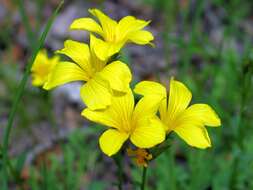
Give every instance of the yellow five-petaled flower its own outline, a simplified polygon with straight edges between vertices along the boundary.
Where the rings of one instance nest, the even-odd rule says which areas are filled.
[[[140,99],[136,106],[134,104],[134,97],[132,91],[129,89],[125,95],[121,96],[116,95],[112,97],[112,104],[107,109],[94,111],[88,108],[83,111],[82,114],[85,117],[90,120],[104,125],[110,127],[110,128],[103,133],[99,140],[100,147],[104,153],[110,156],[118,152],[121,147],[125,141],[129,138],[134,145],[140,148],[150,148],[164,141],[165,137],[165,131],[163,125],[159,119],[156,115],[159,105],[159,101],[154,101],[148,97]]]
[[[142,29],[145,27],[151,22],[138,19],[132,16],[127,16],[123,18],[118,22],[112,19],[99,10],[97,9],[89,9],[89,12],[99,20],[100,26],[96,21],[91,18],[81,18],[77,19],[71,24],[70,29],[77,30],[86,30],[99,35],[105,40],[104,46],[107,48],[104,48],[108,54],[112,55],[116,53],[121,49],[124,44],[128,42],[132,42],[140,45],[151,44],[151,42],[154,38],[152,34],[148,31]],[[102,50],[98,55],[102,60],[104,56]],[[95,50],[99,52],[99,47],[96,47]]]
[[[170,85],[169,94],[167,99],[167,92],[165,87],[158,83],[149,81],[145,81],[141,82],[136,86],[134,91],[139,94],[152,98],[159,101],[156,97],[161,97],[162,101],[159,109],[160,117],[164,125],[167,134],[173,131],[177,133],[184,141],[190,145],[199,148],[206,148],[211,146],[211,141],[205,126],[217,127],[221,125],[220,119],[213,109],[209,105],[205,104],[194,104],[188,107],[192,97],[191,93],[186,86],[182,83],[171,78]]]
[[[57,53],[63,54],[69,57],[73,61],[66,61],[58,63],[50,74],[47,82],[45,83],[44,88],[48,90],[57,86],[62,85],[69,82],[78,81],[83,81],[87,82],[81,87],[81,97],[85,103],[89,108],[93,110],[100,109],[104,109],[111,104],[111,94],[115,91],[122,94],[126,93],[130,83],[131,79],[131,73],[127,65],[120,61],[114,61],[111,63],[107,64],[108,60],[111,56],[107,55],[104,60],[99,59],[94,51],[95,46],[100,46],[102,40],[96,38],[95,36],[91,35],[90,38],[90,48],[87,44],[78,42],[77,41],[67,40],[64,44],[65,47],[61,50],[58,50]]]
[[[32,83],[32,85],[39,87],[44,85],[48,78],[49,73],[52,71],[55,66],[59,61],[59,57],[58,56],[54,56],[51,58],[48,57],[46,50],[40,50],[38,53],[31,69]]]

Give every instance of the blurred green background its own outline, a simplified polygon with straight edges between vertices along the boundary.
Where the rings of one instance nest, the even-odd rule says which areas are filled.
[[[205,150],[199,150],[190,147],[174,134],[171,147],[155,161],[151,163],[148,172],[148,181],[147,190],[173,190],[177,189],[196,190],[253,190],[253,86],[252,82],[253,66],[253,1],[249,0],[128,0],[76,0],[70,1],[66,0],[51,29],[46,41],[45,47],[51,56],[58,49],[63,47],[64,40],[69,38],[81,41],[88,42],[88,33],[79,31],[69,31],[68,27],[75,18],[84,17],[88,15],[87,9],[93,7],[99,8],[115,19],[128,15],[133,15],[139,18],[152,21],[148,28],[155,36],[155,48],[130,45],[122,52],[121,59],[130,65],[133,71],[135,79],[134,83],[144,79],[155,80],[164,82],[172,76],[186,84],[193,92],[193,102],[207,103],[213,106],[222,120],[222,127],[215,129],[208,129],[212,140],[212,148]],[[92,124],[79,115],[84,106],[79,98],[79,84],[72,84],[56,89],[50,94],[31,86],[30,81],[19,106],[11,136],[9,152],[12,166],[9,170],[9,189],[42,190],[86,190],[109,190],[118,189],[115,185],[117,178],[116,169],[112,160],[102,154],[98,146],[98,137],[104,131],[103,127]],[[58,4],[59,0],[12,0],[0,0],[0,137],[1,143],[12,101],[32,50],[48,19]],[[134,185],[140,181],[141,171],[132,160],[125,156],[124,167],[124,189],[135,189]],[[0,171],[2,168],[2,163],[0,158]]]

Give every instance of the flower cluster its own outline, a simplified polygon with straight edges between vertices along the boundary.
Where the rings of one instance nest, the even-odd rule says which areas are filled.
[[[108,127],[108,128],[101,136],[99,140],[99,144],[102,151],[109,156],[116,154],[121,148],[125,142],[129,139],[131,143],[142,151],[130,152],[131,156],[136,155],[138,163],[146,166],[148,160],[152,159],[152,155],[145,151],[145,149],[151,148],[161,143],[165,140],[167,135],[174,131],[180,137],[191,146],[199,148],[206,148],[212,145],[205,126],[217,127],[220,126],[220,119],[212,108],[206,104],[194,104],[189,106],[192,96],[188,88],[182,83],[173,79],[170,80],[170,86],[168,91],[162,84],[150,81],[143,81],[137,84],[132,92],[129,85],[132,79],[132,75],[128,66],[115,58],[125,44],[130,42],[141,45],[152,44],[153,36],[150,32],[144,29],[151,21],[139,20],[132,16],[127,16],[118,21],[113,20],[97,9],[89,9],[89,11],[96,20],[92,18],[82,18],[74,20],[70,27],[71,30],[85,30],[90,32],[90,40],[89,45],[81,42],[70,40],[65,41],[63,49],[56,51],[57,54],[62,54],[70,58],[70,61],[51,60],[51,63],[39,54],[37,60],[42,59],[45,64],[41,67],[36,62],[32,70],[34,76],[41,72],[40,77],[34,77],[34,85],[38,84],[43,86],[44,89],[49,90],[60,85],[70,82],[77,81],[82,81],[83,85],[81,88],[80,95],[87,107],[80,114],[91,121],[96,122]],[[143,96],[137,103],[135,102],[134,93],[141,95]]]

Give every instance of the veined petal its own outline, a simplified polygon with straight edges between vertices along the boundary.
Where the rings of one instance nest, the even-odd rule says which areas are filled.
[[[166,119],[167,117],[167,95],[166,88],[162,85],[160,83],[149,81],[143,81],[141,82],[140,82],[135,86],[134,91],[136,93],[144,96],[144,97],[149,96],[153,96],[157,97],[155,98],[158,102],[161,101],[159,109],[160,116],[162,120]],[[160,100],[159,98],[160,96]]]
[[[91,34],[90,37],[90,44],[92,53],[95,53],[95,56],[101,60],[101,61],[106,62],[111,56],[120,51],[121,46],[117,44],[114,44],[107,42],[104,41],[95,37],[95,36]]]
[[[173,79],[171,79],[170,84],[169,96],[168,105],[168,109],[166,123],[172,123],[173,121],[177,116],[179,114],[186,109],[189,104],[191,100],[192,95],[191,93],[186,86],[182,83]],[[170,126],[168,127],[172,127],[174,126]]]
[[[94,111],[88,108],[87,108],[83,110],[81,114],[83,116],[91,121],[104,125],[108,127],[118,128],[118,127],[120,124],[117,119],[117,118],[116,114],[115,116],[107,109],[111,109],[109,108],[100,110],[96,110]]]
[[[81,97],[84,102],[87,106],[87,107],[91,109],[91,110],[104,109],[111,104],[111,90],[108,82],[101,78],[100,76],[96,74],[93,78],[89,80],[86,84],[82,86],[81,91]]]
[[[102,36],[103,36],[103,31],[101,27],[97,22],[90,18],[80,18],[75,20],[74,20],[70,27],[70,29],[75,30],[85,30],[96,33]]]
[[[128,34],[134,31],[134,32],[142,29],[150,23],[150,21],[146,21],[137,19],[135,17],[131,16],[127,16],[123,18],[119,21],[119,22],[117,26],[117,36],[120,36],[117,38],[123,40]]]
[[[174,130],[185,142],[191,146],[203,149],[209,147],[211,147],[211,141],[210,139],[207,131],[203,125],[199,125],[188,123],[186,123],[176,127]]]
[[[147,26],[150,22],[151,21],[148,21],[137,19],[133,16],[126,16],[124,17],[119,21],[118,26],[118,30],[122,31],[120,32],[124,32],[128,33],[128,32],[140,30]]]
[[[111,104],[108,108],[100,110],[96,110],[94,111],[90,109],[85,109],[82,113],[83,116],[92,121],[95,122],[111,127],[119,129],[119,131],[129,131],[130,129],[130,122],[133,111],[134,103],[134,98],[132,93],[130,89],[129,90],[125,95],[116,95],[118,94],[113,95],[111,100]]]
[[[150,148],[164,141],[165,139],[165,132],[164,127],[162,123],[158,118],[154,117],[152,118],[148,118],[137,125],[134,131],[131,133],[130,138],[133,144],[140,148]]]
[[[134,91],[136,93],[145,96],[160,96],[161,98],[162,99],[167,97],[166,88],[162,85],[160,83],[149,81],[144,81],[140,82],[135,86]]]
[[[104,132],[101,136],[99,140],[99,144],[101,149],[106,155],[111,156],[115,154],[119,151],[123,144],[128,138],[129,135],[127,133],[121,132],[117,130],[113,129],[108,129],[108,130]]]
[[[66,40],[64,43],[64,48],[60,50],[56,51],[56,53],[64,54],[65,55],[72,59],[75,62],[84,70],[91,75],[93,71],[92,70],[90,60],[90,52],[89,48],[87,44],[71,40]]]
[[[195,147],[202,148],[206,148],[211,146],[211,142],[206,129],[205,129],[204,125],[215,126],[219,126],[220,124],[220,120],[216,113],[213,111],[211,107],[205,104],[194,104],[181,113],[172,125],[174,126],[174,131],[190,145]]]
[[[132,78],[132,76],[130,71],[127,65],[120,61],[114,61],[106,66],[99,74],[106,80],[110,83],[110,87],[114,90],[121,92],[127,92],[127,91],[129,88],[129,84]]]
[[[113,41],[115,38],[115,34],[117,23],[117,22],[113,20],[102,12],[100,10],[96,9],[89,9],[89,11],[93,16],[97,17],[102,27],[104,34],[103,38],[104,37],[106,41]]]
[[[218,116],[215,112],[209,105],[205,104],[194,104],[187,108],[185,112],[183,112],[184,116],[185,119],[194,120],[198,120],[198,121],[203,123],[203,125],[205,125],[213,127],[217,127],[221,125],[221,122]]]
[[[142,45],[149,44],[154,38],[151,32],[145,30],[141,30],[139,31],[135,31],[128,34],[126,38],[132,42],[137,44]]]
[[[141,120],[148,118],[146,117],[151,117],[155,116],[157,112],[160,105],[161,99],[159,96],[148,96],[141,98],[137,104],[135,108],[134,113],[133,115],[134,119],[137,123],[142,122]]]
[[[50,74],[49,74],[47,82],[44,84],[43,88],[47,90],[51,89],[57,86],[62,85],[69,82],[78,81],[87,81],[88,79],[88,77],[84,71],[77,65],[71,62],[59,62],[54,68]]]

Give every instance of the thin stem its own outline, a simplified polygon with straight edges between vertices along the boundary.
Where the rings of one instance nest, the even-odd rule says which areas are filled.
[[[118,189],[120,190],[124,189],[122,188],[123,184],[123,169],[122,160],[122,156],[119,152],[114,158],[114,160],[117,166],[118,183]]]
[[[30,45],[30,48],[34,48],[35,47],[36,41],[34,33],[30,24],[29,21],[28,15],[26,13],[24,2],[25,1],[20,0],[16,0],[13,2],[16,2],[18,6],[20,15],[25,28],[28,41]]]
[[[17,109],[18,106],[21,99],[27,82],[29,77],[30,71],[30,70],[37,55],[37,54],[43,45],[45,41],[47,35],[58,12],[61,7],[63,3],[63,1],[61,1],[61,2],[50,18],[40,38],[39,42],[37,46],[32,53],[31,59],[30,60],[27,66],[23,77],[20,83],[12,105],[8,120],[7,126],[4,132],[3,145],[3,178],[2,176],[3,181],[3,185],[2,190],[7,190],[8,188],[8,174],[7,170],[8,156],[8,151],[9,139],[12,127],[13,127],[13,123]]]
[[[141,190],[145,190],[146,179],[147,173],[147,167],[143,167],[142,178],[141,186]]]

